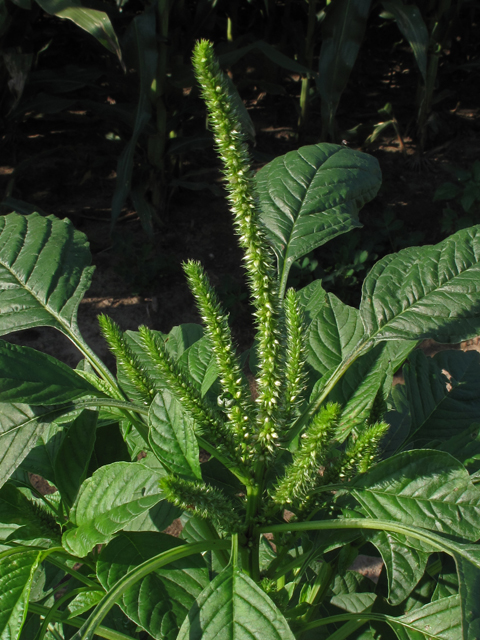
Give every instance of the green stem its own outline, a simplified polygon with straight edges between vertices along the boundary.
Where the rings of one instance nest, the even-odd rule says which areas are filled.
[[[116,391],[122,393],[119,387],[115,377],[97,355],[84,340],[80,333],[77,325],[75,324],[71,330],[66,324],[63,331],[68,338],[72,341],[77,348],[89,362],[101,378],[111,386]]]
[[[307,32],[305,48],[305,59],[306,65],[310,70],[312,66],[314,43],[314,33],[316,21],[316,4],[317,0],[309,0]],[[310,77],[306,77],[302,79],[301,87],[300,104],[301,115],[298,123],[299,127],[304,127],[307,123],[309,107],[309,95]]]
[[[132,637],[114,630],[102,626],[98,626],[95,633],[100,637],[105,638],[108,640],[134,640]],[[73,618],[66,618],[63,613],[56,612],[52,618],[53,622],[60,622],[80,629],[85,622],[85,620],[77,617]],[[28,602],[28,612],[43,616],[47,616],[51,612],[49,608],[39,605],[36,603]]]
[[[252,481],[247,475],[243,473],[241,469],[229,459],[221,454],[215,446],[211,444],[201,436],[197,435],[197,439],[199,446],[212,456],[218,460],[245,486],[251,485]]]
[[[80,582],[82,582],[87,586],[93,589],[99,590],[99,583],[91,579],[64,563],[54,557],[50,556],[47,559],[48,562],[53,565],[67,573]],[[69,555],[68,557],[81,563],[86,564],[85,559],[78,559],[72,558]]]
[[[462,545],[451,541],[447,538],[423,528],[404,525],[397,522],[371,518],[347,518],[341,519],[307,522],[296,522],[277,525],[268,525],[257,528],[257,533],[280,533],[302,531],[336,530],[343,529],[389,531],[396,533],[428,543],[438,551],[446,552],[453,556],[460,555],[480,568],[480,562],[475,560]]]
[[[306,600],[311,606],[304,616],[304,620],[307,624],[316,613],[319,607],[329,590],[332,582],[335,577],[335,572],[331,564],[326,562],[323,562],[320,567],[319,571],[312,586],[309,594]]]
[[[196,543],[186,544],[164,552],[148,560],[131,570],[110,589],[98,604],[83,626],[75,635],[72,640],[92,640],[93,636],[97,633],[97,629],[106,615],[124,593],[141,579],[160,568],[177,560],[193,555],[222,548],[224,549],[229,548],[231,544],[230,540],[216,540],[214,541],[204,541]]]
[[[51,621],[55,621],[54,617],[58,612],[58,610],[63,603],[71,599],[78,594],[86,591],[85,587],[79,587],[81,588],[74,589],[70,591],[62,597],[55,601],[55,602],[45,616],[43,622],[36,638],[36,640],[43,640],[48,629]]]

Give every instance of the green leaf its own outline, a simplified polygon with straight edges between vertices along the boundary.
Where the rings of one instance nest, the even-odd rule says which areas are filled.
[[[169,392],[165,390],[158,393],[151,405],[149,412],[149,443],[154,453],[167,470],[171,473],[201,479],[201,475],[199,459],[199,449],[194,430],[194,421],[183,409],[179,401]]]
[[[410,355],[408,364],[404,368],[405,386],[402,390],[409,402],[412,422],[411,438],[422,443],[448,439],[468,428],[479,419],[480,412],[480,396],[478,388],[478,382],[480,375],[480,356],[478,352],[446,351],[437,353],[433,358],[427,357],[420,351],[415,351]]]
[[[35,444],[48,423],[57,418],[59,413],[57,409],[47,410],[22,404],[13,404],[1,403],[0,408],[0,487],[7,481],[12,474],[21,464]]]
[[[67,551],[81,557],[85,556],[95,545],[109,542],[114,534],[139,515],[150,509],[162,500],[162,495],[158,486],[159,475],[155,474],[151,469],[137,462],[133,463],[118,462],[101,468],[85,481],[80,488],[76,501],[70,512],[70,519],[75,528],[69,529],[63,534],[62,543]],[[165,527],[169,525],[167,520]]]
[[[367,335],[376,342],[383,340],[433,338],[442,343],[454,343],[477,336],[480,332],[480,225],[458,232],[435,246],[408,248],[387,256],[375,264],[364,281],[360,311]]]
[[[336,367],[350,355],[362,340],[364,331],[358,310],[343,303],[333,294],[329,292],[316,317],[310,324],[307,335],[307,361],[322,376]]]
[[[99,589],[91,590],[87,588],[87,589],[79,593],[70,601],[68,605],[69,617],[76,617],[88,611],[98,603],[104,595],[103,591]]]
[[[315,280],[297,292],[299,303],[302,305],[306,323],[308,327],[318,316],[321,313],[323,306],[327,301],[327,293],[323,288],[320,280]]]
[[[266,594],[245,574],[230,564],[210,584],[200,595],[185,619],[178,635],[178,640],[237,640],[251,638],[267,638],[271,640],[293,640],[294,636],[282,614]]]
[[[108,16],[105,12],[82,7],[80,0],[36,0],[37,4],[46,12],[51,15],[55,15],[60,18],[71,20],[78,26],[93,36],[106,48],[117,56],[122,61],[121,49],[115,32]]]
[[[54,541],[60,543],[60,527],[54,522],[53,517],[46,513],[44,508],[41,505],[37,506],[33,500],[28,499],[20,489],[10,484],[6,484],[0,490],[0,522],[7,524],[13,524],[18,525],[22,528],[14,532],[13,539],[32,540],[43,538]]]
[[[432,551],[426,544],[424,549],[417,548],[423,546],[418,544],[412,545],[411,540],[402,535],[384,531],[380,531],[366,537],[379,550],[385,565],[388,584],[388,599],[390,604],[399,605],[409,596],[421,579],[424,574],[427,563]]]
[[[323,136],[327,133],[332,137],[334,133],[334,118],[342,94],[348,81],[364,37],[370,6],[370,0],[336,0],[327,6],[327,14],[322,26],[322,45],[319,60],[319,71],[316,81],[317,87],[321,97],[322,107]]]
[[[55,485],[59,491],[65,504],[70,507],[74,502],[80,486],[86,477],[89,463],[95,444],[98,412],[84,409],[69,427],[62,441],[55,458],[54,467]]]
[[[202,396],[206,394],[218,378],[219,374],[215,356],[212,350],[210,341],[207,336],[203,336],[185,350],[179,359],[179,363],[185,367],[189,372],[191,379],[197,384],[200,389]]]
[[[30,550],[22,548],[0,553],[0,638],[7,640],[13,640],[19,637],[27,612],[27,604],[34,575],[43,554],[37,550]]]
[[[385,10],[393,15],[400,31],[407,40],[412,48],[418,67],[422,75],[425,84],[427,80],[427,57],[429,42],[429,33],[418,7],[414,4],[404,4],[402,0],[381,0]]]
[[[34,349],[13,344],[0,340],[0,402],[27,403],[31,405],[41,406],[66,403],[86,395],[103,396],[99,391],[71,368],[49,355],[39,352]]]
[[[462,637],[466,640],[467,636],[462,635],[462,622],[459,596],[452,596],[429,603],[398,618],[388,617],[387,621],[395,632],[400,640],[458,640]],[[473,635],[469,639],[473,640]]]
[[[392,387],[393,376],[398,360],[402,361],[415,345],[412,341],[400,341],[400,340],[378,345],[354,361],[328,396],[329,401],[338,402],[343,405],[342,413],[339,424],[338,436],[342,442],[350,434],[352,430],[369,420],[376,401],[386,399]],[[372,420],[377,421],[382,416],[375,416]]]
[[[458,461],[447,453],[430,450],[415,450],[401,453],[378,464],[365,474],[356,477],[351,484],[351,493],[371,517],[399,522],[451,535],[460,536],[476,542],[480,537],[480,490],[474,486],[467,471]]]
[[[480,636],[480,602],[478,596],[480,589],[480,572],[478,564],[476,566],[459,554],[454,554],[459,584],[459,591],[461,600],[463,633],[462,640],[477,640]],[[475,554],[478,561],[480,557],[480,550],[478,546],[470,551]]]
[[[374,593],[375,587],[375,583],[362,575],[354,571],[348,571],[342,575],[337,574],[332,589],[334,595],[329,602],[339,608],[352,613],[356,613],[361,612],[372,606],[378,596]]]
[[[295,260],[339,235],[361,226],[358,220],[358,210],[376,195],[381,183],[381,175],[377,160],[370,156],[341,146],[329,144],[318,144],[302,148],[275,159],[259,171],[256,176],[261,215],[267,238],[277,256],[278,272],[282,293],[285,289],[289,270]]]
[[[163,639],[174,640],[180,627],[195,599],[208,584],[209,578],[205,563],[200,555],[184,558],[148,574],[123,593],[118,603],[120,607],[128,617],[158,640]],[[160,553],[185,544],[182,540],[160,533],[141,532],[143,533],[123,533],[117,537],[103,549],[97,564],[97,574],[100,582],[106,590],[110,589],[132,569]]]
[[[18,330],[42,326],[53,326],[69,336],[78,332],[76,318],[78,306],[85,292],[89,288],[94,267],[89,267],[91,257],[85,234],[75,231],[69,219],[60,220],[51,216],[43,217],[38,214],[23,216],[13,213],[0,218],[0,336]]]

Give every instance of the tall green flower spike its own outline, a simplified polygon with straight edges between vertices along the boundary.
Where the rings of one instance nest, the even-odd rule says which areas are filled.
[[[244,259],[255,315],[258,334],[259,372],[257,382],[257,402],[259,407],[257,430],[259,449],[264,453],[273,454],[278,437],[275,423],[278,412],[279,390],[281,379],[279,368],[279,300],[273,260],[259,222],[259,217],[254,196],[255,189],[248,151],[229,84],[215,57],[212,43],[200,40],[195,47],[193,57],[193,66],[206,103],[218,151],[223,164],[229,200],[240,245],[244,252]]]
[[[341,412],[341,408],[339,404],[330,403],[325,406],[313,417],[312,421],[301,437],[301,443],[299,449],[295,452],[292,463],[286,468],[284,476],[278,483],[272,496],[274,502],[280,506],[285,505],[291,505],[298,510],[306,506],[313,491],[317,486],[321,468],[325,461],[328,450],[336,429]]]
[[[183,370],[171,357],[167,350],[163,340],[145,326],[140,326],[139,333],[143,344],[154,366],[158,368],[169,389],[174,393],[183,406],[192,416],[196,423],[196,428],[199,435],[205,434],[210,441],[230,459],[241,462],[238,449],[231,433],[219,412],[202,398],[200,392],[191,382]]]
[[[183,510],[190,511],[196,516],[209,520],[222,531],[229,534],[237,533],[243,528],[243,521],[236,506],[221,490],[198,481],[184,479],[169,474],[160,480],[160,486],[164,493],[167,500]]]
[[[196,299],[217,364],[220,374],[220,381],[223,391],[229,398],[229,403],[226,409],[230,427],[237,446],[241,448],[243,461],[247,462],[247,453],[252,443],[252,422],[254,418],[254,408],[248,386],[235,350],[228,322],[228,316],[223,312],[215,291],[209,282],[205,271],[198,262],[190,261],[183,266],[189,282],[190,288]]]
[[[285,377],[282,406],[284,413],[285,428],[293,416],[303,390],[305,386],[305,364],[306,360],[305,345],[305,338],[306,334],[302,310],[299,303],[297,294],[294,289],[289,289],[284,300],[286,344],[283,369]]]
[[[123,333],[120,328],[112,319],[102,313],[98,318],[101,331],[110,349],[116,358],[117,370],[122,372],[139,393],[146,404],[150,404],[156,395],[156,391],[145,374],[137,358],[130,348],[126,341]]]
[[[348,479],[354,476],[357,472],[364,473],[374,464],[378,455],[379,444],[382,438],[391,426],[384,422],[378,422],[368,426],[361,432],[356,441],[348,446],[340,463],[338,474],[339,479]]]

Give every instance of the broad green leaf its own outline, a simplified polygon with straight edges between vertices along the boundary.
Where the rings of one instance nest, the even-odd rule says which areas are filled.
[[[321,312],[324,304],[327,302],[327,293],[323,288],[320,280],[316,280],[314,281],[297,292],[298,298],[303,310],[307,327],[314,321]]]
[[[377,597],[375,593],[375,583],[362,575],[354,571],[348,571],[341,575],[338,573],[332,586],[332,590],[334,594],[330,601],[330,603],[348,612],[355,613],[361,612],[373,605]]]
[[[197,555],[179,560],[149,574],[137,582],[122,594],[118,604],[128,617],[158,640],[163,639],[174,640],[177,636],[179,628],[196,598],[209,583],[208,571],[202,557]],[[103,549],[97,564],[97,574],[101,584],[106,590],[110,589],[132,569],[162,552],[185,544],[182,540],[160,533],[141,532],[143,533],[122,533]]]
[[[105,12],[82,7],[80,0],[36,0],[40,7],[46,12],[51,15],[56,15],[57,17],[70,20],[97,39],[101,44],[118,57],[121,62],[122,57],[120,46],[115,32],[108,16]]]
[[[186,349],[179,359],[179,363],[187,369],[192,380],[199,386],[202,396],[206,394],[218,378],[219,374],[215,356],[214,356],[208,336],[204,336]]]
[[[30,550],[22,548],[0,554],[0,637],[4,640],[14,640],[19,637],[27,612],[27,604],[34,574],[41,559],[41,553],[37,550]]]
[[[406,4],[401,0],[381,0],[385,10],[393,15],[400,31],[407,40],[412,48],[418,67],[422,75],[424,83],[426,83],[427,65],[427,57],[429,42],[429,33],[418,7],[414,4]]]
[[[67,403],[86,395],[98,396],[102,394],[86,380],[69,367],[53,357],[30,348],[13,344],[0,340],[0,402],[24,403],[38,406],[42,406]]]
[[[249,638],[267,638],[271,640],[293,640],[294,636],[282,614],[266,594],[245,574],[229,564],[210,584],[200,595],[185,620],[178,635],[178,640],[245,640]]]
[[[367,336],[376,342],[383,340],[433,338],[442,343],[454,343],[477,336],[480,332],[480,225],[458,232],[435,246],[421,247],[411,247],[385,257],[374,265],[364,282],[360,312]]]
[[[37,440],[41,435],[46,425],[59,416],[57,409],[48,410],[44,408],[32,407],[22,404],[13,404],[1,403],[0,408],[0,487],[4,484],[12,474],[21,464],[30,451],[36,444]]]
[[[193,419],[184,411],[180,403],[172,394],[165,390],[158,393],[150,406],[149,415],[149,443],[154,453],[167,470],[173,474],[183,475],[201,479],[201,475],[199,459],[199,447],[195,436]]]
[[[402,616],[395,618],[388,616],[388,622],[400,640],[458,640],[467,638],[462,632],[462,622],[459,596],[452,596],[429,603]]]
[[[364,37],[370,6],[370,0],[335,0],[327,6],[326,17],[322,25],[322,46],[320,52],[318,74],[316,81],[317,87],[321,97],[323,130],[323,135],[328,134],[332,139],[334,135],[334,118],[342,94],[348,81]]]
[[[368,540],[378,549],[384,562],[388,581],[388,600],[393,605],[398,605],[404,601],[415,588],[424,574],[429,557],[433,550],[427,546],[423,549],[417,548],[423,545],[412,546],[410,540],[404,536],[383,531],[368,536]]]
[[[0,217],[0,336],[14,331],[41,326],[53,326],[69,336],[78,332],[76,318],[78,306],[90,284],[93,270],[89,265],[91,258],[85,234],[75,231],[69,219],[60,220],[50,216],[45,218],[36,213],[24,217],[14,213]]]
[[[439,352],[432,358],[425,356],[419,349],[410,355],[408,364],[404,368],[405,386],[402,390],[408,400],[412,422],[411,438],[422,443],[446,440],[466,429],[479,420],[480,410],[480,396],[478,385],[480,374],[480,356],[477,352],[447,351]]]
[[[55,485],[59,491],[65,504],[70,507],[74,502],[80,486],[86,477],[89,463],[95,444],[98,412],[84,409],[68,428],[57,453],[54,464]]]
[[[378,345],[354,361],[329,395],[329,400],[342,404],[343,408],[339,426],[338,435],[342,442],[352,430],[361,425],[371,418],[371,413],[377,400],[385,400],[391,388],[396,358],[401,361],[413,347],[414,343],[407,341],[397,341]],[[379,420],[382,416],[374,416],[373,421]]]
[[[162,495],[158,486],[159,475],[140,463],[117,462],[101,468],[85,481],[80,488],[77,498],[70,512],[70,519],[74,527],[65,532],[62,539],[63,546],[71,553],[83,557],[96,545],[109,542],[114,534],[139,515],[150,509],[162,500]],[[165,527],[169,525],[167,520]]]
[[[364,333],[358,310],[343,303],[334,295],[330,293],[326,295],[326,300],[309,326],[307,336],[307,361],[322,376],[336,367],[350,355],[362,340]]]
[[[387,410],[384,415],[384,419],[390,426],[389,430],[382,440],[382,458],[389,458],[398,452],[410,433],[411,427],[411,422],[410,407],[401,384],[398,384],[393,387],[387,400]]]
[[[446,440],[432,448],[442,451],[445,451],[454,457],[466,467],[472,476],[472,471],[477,471],[480,466],[480,423],[472,425],[467,429],[447,440]]]
[[[257,186],[262,221],[268,241],[276,254],[281,291],[285,290],[289,270],[295,260],[339,235],[361,226],[358,220],[358,210],[376,195],[381,183],[381,175],[377,160],[363,153],[332,144],[318,144],[304,147],[273,160],[256,174]]]
[[[475,565],[466,558],[459,554],[454,554],[459,584],[459,591],[461,600],[462,618],[463,633],[462,640],[477,640],[480,636],[480,601],[478,595],[480,592],[480,571],[478,563]],[[480,547],[471,548],[471,555],[475,554],[477,561],[480,560]]]
[[[123,206],[131,190],[134,165],[135,150],[140,136],[143,132],[151,119],[151,106],[150,95],[156,72],[157,66],[158,51],[156,29],[156,16],[155,7],[152,5],[134,18],[131,27],[136,50],[136,61],[140,84],[138,95],[138,100],[132,136],[120,156],[117,166],[117,179],[112,202],[112,226],[120,215]]]
[[[444,598],[449,596],[458,594],[459,590],[459,582],[454,559],[449,556],[444,556],[442,559],[441,571],[434,576],[436,583],[435,589],[432,595],[432,601]]]
[[[18,525],[22,528],[15,531],[14,536],[15,540],[31,540],[43,538],[54,541],[58,544],[60,542],[61,534],[60,528],[53,519],[53,517],[45,512],[46,510],[27,497],[20,489],[8,483],[0,489],[0,522],[7,524],[13,524]]]
[[[79,616],[88,611],[100,601],[104,593],[101,589],[91,590],[87,588],[85,590],[78,594],[69,602],[68,607],[69,617],[74,617]]]
[[[451,535],[456,535],[476,542],[480,537],[480,490],[474,486],[467,471],[458,461],[447,453],[430,450],[412,450],[397,455],[378,464],[365,474],[356,477],[352,482],[351,494],[362,506],[370,517],[387,520],[391,520]]]

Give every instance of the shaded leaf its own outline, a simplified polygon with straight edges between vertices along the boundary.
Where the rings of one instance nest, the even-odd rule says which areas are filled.
[[[480,395],[478,384],[480,373],[480,353],[473,351],[466,352],[458,351],[441,351],[432,358],[426,357],[419,349],[410,355],[408,364],[404,368],[405,386],[402,390],[409,402],[412,422],[411,438],[424,443],[447,439],[469,427],[478,420],[480,413]]]
[[[59,413],[57,409],[47,410],[20,404],[11,404],[1,403],[0,408],[0,487],[4,484],[12,474],[21,464],[30,451],[35,445],[47,424],[57,418]]]
[[[89,463],[95,444],[98,412],[84,409],[69,427],[62,441],[55,458],[54,467],[55,485],[58,489],[66,505],[70,507],[74,502],[80,486],[86,477]]]
[[[418,7],[414,4],[404,4],[402,0],[381,0],[385,10],[393,15],[401,33],[407,40],[412,48],[418,67],[422,75],[424,83],[426,83],[427,65],[427,57],[429,41],[429,33]]]
[[[97,39],[101,44],[118,57],[120,61],[122,59],[120,46],[115,32],[108,16],[105,12],[82,7],[80,0],[36,0],[40,7],[50,15],[56,15],[57,17],[70,20]]]
[[[69,367],[53,357],[30,348],[17,345],[0,340],[0,402],[24,403],[40,406],[45,405],[62,404],[79,398],[86,395],[103,396],[95,387]]]
[[[322,100],[322,110],[323,136],[327,133],[332,137],[334,133],[334,118],[342,94],[346,86],[364,37],[370,6],[370,0],[336,0],[327,6],[327,14],[322,26],[322,45],[319,60],[319,73],[316,79],[316,84]]]

